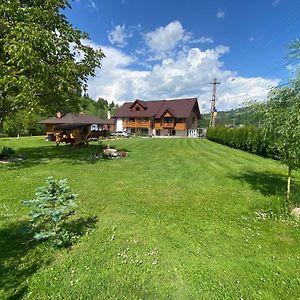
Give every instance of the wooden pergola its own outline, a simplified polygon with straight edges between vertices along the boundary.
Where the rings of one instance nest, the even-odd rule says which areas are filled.
[[[81,113],[79,114],[75,114],[69,113],[63,116],[59,112],[56,117],[52,117],[38,122],[41,124],[45,124],[46,128],[47,140],[55,142],[58,146],[62,142],[69,143],[73,145],[88,144],[91,133],[91,125],[96,125],[100,128],[101,132],[109,132],[114,129],[115,123],[114,119],[101,119],[95,116],[92,116]]]

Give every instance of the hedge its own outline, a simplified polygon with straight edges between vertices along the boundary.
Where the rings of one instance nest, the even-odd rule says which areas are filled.
[[[274,153],[271,153],[271,151],[266,143],[263,138],[262,130],[254,126],[246,126],[248,127],[236,128],[231,128],[221,127],[209,128],[207,132],[207,138],[212,141],[234,148],[264,156],[274,157]]]

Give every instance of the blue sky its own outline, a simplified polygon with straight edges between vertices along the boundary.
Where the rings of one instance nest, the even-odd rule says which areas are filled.
[[[85,42],[96,48],[100,46],[106,55],[102,69],[96,72],[97,77],[89,79],[89,95],[95,99],[101,97],[120,103],[138,98],[146,100],[191,97],[198,97],[201,110],[208,111],[211,92],[210,81],[216,76],[221,83],[218,87],[218,109],[223,110],[235,108],[252,99],[264,99],[270,87],[287,82],[293,75],[294,66],[286,60],[289,43],[300,36],[300,0],[254,0],[250,1],[240,0],[180,1],[158,0],[75,0],[72,4],[72,9],[64,11],[68,19],[74,26],[89,33],[91,40]]]

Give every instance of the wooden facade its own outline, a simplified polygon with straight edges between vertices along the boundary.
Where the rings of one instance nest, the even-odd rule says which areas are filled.
[[[133,102],[124,104],[116,114],[114,117],[117,121],[117,130],[125,130],[132,133],[141,133],[154,136],[159,135],[169,135],[188,136],[188,131],[191,129],[197,129],[200,116],[200,113],[196,97],[188,99],[167,100],[153,101],[147,101],[137,100]]]
[[[41,124],[45,124],[46,130],[47,140],[55,142],[58,146],[61,142],[70,143],[74,145],[81,144],[87,144],[90,138],[97,138],[100,136],[105,136],[109,135],[110,131],[115,129],[115,119],[101,119],[95,116],[91,116],[80,113],[81,114],[73,114],[71,113],[64,115],[58,112],[56,117],[52,117],[48,119],[40,121]],[[97,131],[91,131],[91,126],[97,127],[95,130]]]

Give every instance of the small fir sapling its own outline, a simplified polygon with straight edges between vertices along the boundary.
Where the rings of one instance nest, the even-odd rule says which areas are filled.
[[[38,186],[35,199],[22,201],[24,205],[28,206],[31,210],[29,214],[33,230],[35,232],[34,239],[39,240],[51,240],[57,245],[62,245],[71,243],[72,236],[64,227],[65,223],[75,212],[76,206],[77,208],[76,201],[77,195],[67,186],[67,179],[57,180],[52,177],[46,177],[47,186],[39,187]]]

